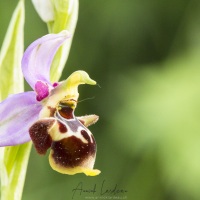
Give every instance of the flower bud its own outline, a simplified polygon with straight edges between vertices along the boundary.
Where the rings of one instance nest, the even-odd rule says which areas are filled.
[[[51,2],[51,0],[32,0],[32,2],[37,12],[41,18],[44,22],[49,22],[54,20],[54,10],[53,6]]]

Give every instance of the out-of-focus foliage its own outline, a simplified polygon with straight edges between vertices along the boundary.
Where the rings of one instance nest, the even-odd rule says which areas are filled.
[[[81,181],[85,189],[92,188],[96,182],[98,192],[104,179],[106,189],[114,188],[116,184],[119,189],[127,189],[127,193],[116,196],[139,200],[200,200],[200,63],[200,2],[196,0],[124,0],[98,0],[94,1],[80,0],[79,19],[68,62],[61,78],[66,78],[71,72],[80,69],[85,70],[99,83],[100,87],[80,86],[80,100],[95,96],[94,99],[84,101],[79,103],[76,111],[77,115],[94,113],[100,115],[100,121],[90,128],[97,141],[98,147],[96,167],[103,172],[97,177],[87,177],[83,175],[69,176],[58,174],[51,169],[48,163],[47,156],[43,157],[38,156],[33,148],[29,165],[23,200],[57,199],[61,200],[72,199],[72,191]],[[27,45],[39,36],[47,33],[47,27],[40,20],[29,1],[26,1],[25,41]],[[3,1],[0,4],[1,29],[0,38],[3,38],[5,30],[15,3]],[[94,195],[90,193],[77,194],[74,199],[87,199],[86,197],[113,197],[109,195],[100,196],[97,191]]]

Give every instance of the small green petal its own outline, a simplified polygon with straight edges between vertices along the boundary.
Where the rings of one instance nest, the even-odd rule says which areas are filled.
[[[99,117],[99,116],[92,114],[94,115],[87,115],[79,117],[76,118],[86,127],[90,126],[94,124],[98,121]]]

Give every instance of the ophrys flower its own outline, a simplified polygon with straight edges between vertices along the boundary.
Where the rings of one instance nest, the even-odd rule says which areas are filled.
[[[91,79],[87,73],[83,71],[77,71],[73,73],[65,80],[61,82],[51,83],[50,78],[50,67],[54,56],[58,49],[71,35],[66,31],[63,31],[57,34],[49,34],[37,40],[30,45],[25,52],[22,61],[22,70],[25,78],[34,91],[26,92],[18,94],[10,95],[7,99],[0,103],[0,146],[9,146],[21,144],[32,140],[35,147],[38,153],[43,155],[50,148],[49,162],[52,168],[57,171],[66,174],[84,173],[93,176],[99,174],[101,171],[93,169],[96,153],[96,143],[92,134],[87,127],[98,120],[98,116],[94,115],[88,115],[81,117],[76,117],[74,113],[79,95],[78,90],[78,85],[85,84],[96,85],[95,81]]]

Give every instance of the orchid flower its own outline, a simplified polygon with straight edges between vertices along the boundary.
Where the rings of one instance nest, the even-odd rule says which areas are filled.
[[[87,127],[98,120],[98,116],[94,115],[88,115],[80,117],[76,117],[74,113],[79,95],[78,90],[78,85],[85,84],[96,85],[95,81],[91,79],[87,73],[83,71],[77,71],[73,73],[65,80],[61,82],[51,83],[50,78],[50,69],[53,58],[58,49],[71,35],[66,31],[63,31],[57,34],[49,34],[38,39],[29,46],[25,52],[22,59],[22,71],[25,78],[28,83],[34,91],[27,92],[11,95],[0,104],[0,146],[11,146],[21,144],[32,140],[37,152],[44,155],[50,147],[49,161],[52,168],[61,173],[72,175],[78,173],[84,173],[91,176],[99,175],[100,171],[93,168],[96,155],[96,143],[94,137]]]

